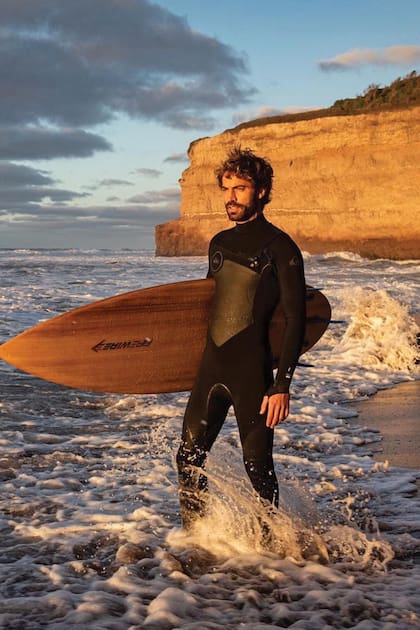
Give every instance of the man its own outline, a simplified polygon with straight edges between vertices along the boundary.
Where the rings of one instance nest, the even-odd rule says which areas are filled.
[[[305,284],[303,262],[299,249],[289,236],[266,220],[262,211],[270,199],[273,171],[268,161],[255,155],[251,150],[235,148],[216,172],[228,217],[236,225],[213,236],[209,248],[209,277],[214,278],[216,286],[206,345],[201,364],[185,413],[181,443],[177,456],[182,524],[188,530],[197,518],[205,514],[207,481],[204,469],[207,456],[224,423],[229,407],[233,405],[238,425],[246,471],[256,493],[268,505],[278,505],[278,485],[272,458],[274,427],[289,415],[289,388],[303,341],[305,321]],[[272,313],[279,299],[286,319],[286,330],[281,348],[272,349],[278,358],[277,377],[273,381],[272,352],[269,345],[268,330]]]

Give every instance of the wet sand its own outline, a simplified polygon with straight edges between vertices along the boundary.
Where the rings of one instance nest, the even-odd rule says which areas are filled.
[[[388,461],[392,466],[420,469],[420,380],[416,381],[400,383],[392,389],[380,391],[371,398],[365,401],[354,403],[359,415],[354,421],[363,426],[376,429],[381,432],[383,439],[378,445],[374,457],[379,461]]]

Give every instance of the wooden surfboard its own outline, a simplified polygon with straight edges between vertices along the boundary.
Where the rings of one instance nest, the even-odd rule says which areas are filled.
[[[155,393],[191,390],[205,344],[209,313],[214,292],[214,280],[206,279],[180,282],[133,291],[95,302],[50,319],[22,333],[0,346],[0,358],[28,373],[65,386],[92,391],[114,393]],[[305,344],[301,352],[305,352],[317,342],[328,326],[331,310],[327,299],[320,291],[307,287],[307,320]],[[281,343],[285,325],[281,311],[278,307],[273,316],[269,338]]]

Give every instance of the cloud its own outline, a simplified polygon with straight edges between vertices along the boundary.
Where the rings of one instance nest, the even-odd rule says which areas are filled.
[[[134,171],[134,173],[139,175],[143,175],[150,178],[157,178],[161,176],[162,175],[162,171],[156,169],[146,168],[139,168]]]
[[[180,191],[177,187],[172,189],[168,189],[155,191],[147,191],[143,193],[134,196],[128,199],[129,202],[148,204],[166,203],[179,204],[180,198]]]
[[[108,186],[112,187],[117,186],[131,186],[135,185],[131,182],[126,180],[117,179],[109,178],[108,179],[104,179],[99,182],[99,186],[103,186],[107,187]]]
[[[0,126],[0,160],[26,160],[49,159],[60,157],[90,157],[97,151],[110,151],[112,148],[110,143],[100,136],[80,129],[55,129],[38,126],[25,126],[19,127],[13,125],[9,127]]]
[[[180,163],[189,162],[188,154],[184,153],[176,153],[178,154],[173,154],[165,158],[164,161],[166,163]]]
[[[0,210],[7,211],[21,207],[22,203],[28,204],[37,203],[48,199],[55,202],[67,202],[75,199],[87,197],[87,193],[79,193],[54,187],[55,181],[44,171],[38,170],[27,166],[6,162],[0,162]]]
[[[153,249],[154,239],[154,228],[156,224],[163,223],[177,218],[179,211],[178,204],[164,204],[158,205],[117,203],[112,206],[84,206],[68,203],[35,203],[15,200],[14,205],[6,210],[0,207],[0,247],[92,247],[92,243],[100,243],[100,247],[120,248],[125,247],[139,248],[145,246]],[[44,239],[47,232],[48,240]]]
[[[354,49],[350,50],[330,59],[319,61],[318,66],[323,71],[328,71],[347,70],[364,65],[410,65],[420,61],[420,46],[394,46],[382,49]]]
[[[125,118],[155,122],[172,128],[198,130],[214,128],[215,111],[248,103],[256,91],[246,83],[248,70],[244,56],[228,45],[191,29],[187,20],[148,0],[0,0],[0,240],[9,247],[6,234],[21,234],[30,241],[32,234],[25,235],[25,228],[35,231],[36,221],[42,222],[42,239],[57,222],[56,243],[68,245],[61,226],[78,229],[87,226],[117,226],[123,230],[145,224],[148,230],[157,223],[174,218],[179,213],[179,191],[149,191],[124,202],[117,199],[111,187],[130,185],[130,181],[105,179],[99,185],[109,188],[108,208],[99,207],[87,208],[88,193],[62,189],[49,172],[17,164],[21,161],[92,157],[96,152],[114,151],[112,144],[98,132],[98,127]],[[162,170],[139,168],[136,175],[156,178],[162,175]],[[169,156],[164,162],[188,162],[185,154]]]
[[[60,127],[88,127],[109,121],[118,114],[126,114],[134,118],[153,120],[172,127],[201,129],[213,125],[212,117],[202,113],[248,100],[254,92],[244,81],[247,69],[244,59],[229,46],[192,30],[186,20],[147,0],[126,1],[116,0],[21,0],[3,0],[0,4],[0,83],[3,92],[0,101],[0,125],[22,125],[47,123]]]
[[[0,222],[3,226],[10,225],[18,226],[29,230],[42,224],[44,228],[48,226],[55,229],[66,227],[74,229],[85,228],[97,229],[110,228],[120,229],[129,227],[138,230],[143,226],[152,227],[158,223],[170,220],[177,217],[177,210],[171,207],[157,209],[153,207],[140,204],[106,206],[92,206],[86,207],[75,205],[68,205],[64,206],[59,204],[41,205],[35,203],[29,204],[22,202],[7,211],[0,209]]]
[[[53,187],[55,182],[47,172],[19,164],[0,162],[0,218],[1,232],[10,223],[31,229],[37,221],[58,227],[66,225],[76,227],[87,224],[101,226],[118,227],[130,225],[137,228],[141,225],[153,226],[157,223],[175,218],[179,212],[180,192],[178,188],[146,192],[132,197],[125,202],[110,206],[87,206],[75,205],[73,202],[90,196],[86,194]]]
[[[83,193],[76,193],[73,191],[45,187],[29,188],[2,187],[1,192],[0,207],[7,208],[8,211],[19,206],[22,202],[29,203],[39,202],[49,200],[56,202],[67,202],[79,197],[79,198],[87,196]]]
[[[6,162],[0,162],[0,190],[6,186],[41,186],[53,184],[54,180],[44,171],[35,169],[27,166]]]
[[[311,107],[289,106],[279,109],[275,107],[267,105],[262,105],[255,110],[243,111],[237,112],[232,118],[233,124],[237,125],[248,121],[277,116],[313,110],[315,108]]]

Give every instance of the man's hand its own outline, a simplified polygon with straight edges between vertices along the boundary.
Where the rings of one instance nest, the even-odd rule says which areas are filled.
[[[264,396],[260,410],[261,415],[267,412],[266,423],[266,427],[273,428],[278,424],[285,420],[289,414],[289,393],[280,393],[278,394],[274,394],[270,396]]]

